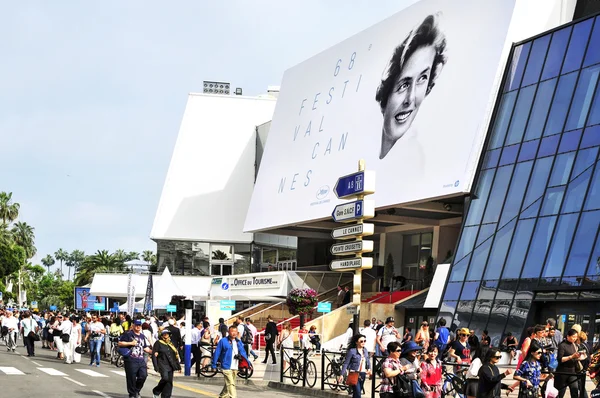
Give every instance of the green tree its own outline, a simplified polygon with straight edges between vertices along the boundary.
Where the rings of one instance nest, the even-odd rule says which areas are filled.
[[[12,192],[8,193],[4,192],[0,192],[0,219],[2,219],[2,224],[7,225],[13,221],[18,217],[20,207],[19,203],[12,202]]]
[[[114,257],[119,261],[123,262],[128,261],[127,258],[127,253],[122,249],[117,249],[113,254]]]
[[[142,252],[141,258],[142,260],[152,265],[156,264],[156,256],[152,250],[146,250]]]
[[[25,222],[18,222],[13,225],[11,232],[15,243],[22,247],[25,251],[27,258],[31,258],[35,255],[37,251],[35,247],[35,239],[34,228]]]
[[[61,275],[63,274],[62,270],[63,262],[67,260],[69,253],[61,248],[54,254],[56,260],[60,261],[60,271]]]
[[[14,243],[0,242],[0,278],[4,278],[16,272],[25,264],[26,258],[26,254],[24,249],[20,246]]]
[[[139,252],[131,251],[133,252],[128,252],[126,256],[127,260],[125,261],[138,260],[139,260],[140,256],[140,254]]]
[[[74,268],[74,276],[76,274],[86,258],[84,251],[78,250],[73,250],[70,255],[70,258],[73,264]]]
[[[220,250],[216,250],[212,252],[212,258],[215,260],[226,260],[228,259],[228,255],[224,252]]]
[[[91,282],[96,272],[108,272],[123,271],[124,267],[123,262],[118,259],[115,254],[111,254],[106,250],[98,250],[95,254],[86,257],[75,279],[75,285],[80,286],[85,285]]]
[[[48,254],[41,260],[42,264],[48,269],[48,273],[50,273],[50,267],[55,264],[55,261],[52,255]]]

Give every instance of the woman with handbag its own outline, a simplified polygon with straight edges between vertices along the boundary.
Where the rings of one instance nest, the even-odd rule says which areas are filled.
[[[519,396],[522,398],[537,398],[539,394],[541,381],[546,379],[547,374],[543,375],[541,373],[541,368],[540,359],[543,353],[543,348],[535,341],[530,344],[528,353],[518,370],[514,374],[513,379],[521,382],[519,390]]]
[[[345,359],[340,376],[338,376],[338,382],[341,382],[343,375],[347,373],[346,383],[353,392],[353,398],[361,398],[362,387],[364,383],[366,376],[371,376],[370,364],[368,351],[366,347],[366,337],[361,334],[357,334],[352,337]]]
[[[152,353],[152,361],[155,371],[160,374],[160,380],[157,386],[153,388],[152,392],[154,397],[170,398],[172,393],[173,385],[173,376],[176,371],[181,372],[180,362],[177,349],[170,341],[171,332],[167,327],[161,331],[159,340],[154,343]]]
[[[479,381],[477,394],[477,398],[500,398],[502,388],[507,389],[508,385],[503,384],[502,380],[512,372],[509,368],[505,372],[501,373],[496,365],[502,357],[501,352],[495,349],[490,349],[484,358],[483,363],[478,373]]]
[[[276,364],[276,359],[274,346],[276,341],[279,334],[277,327],[271,315],[268,315],[267,320],[267,324],[265,328],[265,335],[264,333],[265,338],[266,346],[265,350],[266,352],[264,361],[262,361],[263,365],[267,363],[269,356],[269,352],[272,357],[272,364]]]
[[[73,325],[71,331],[70,344],[72,349],[72,353],[70,354],[70,358],[73,363],[81,363],[81,355],[78,351],[82,350],[77,348],[80,347],[82,342],[82,329],[79,323],[80,319],[77,315],[72,315],[70,319]]]
[[[292,337],[292,330],[290,321],[284,321],[282,327],[282,331],[280,335],[279,335],[277,347],[279,350],[284,349],[284,357],[283,368],[285,372],[289,364],[289,360],[293,353],[294,343]]]
[[[107,332],[103,324],[99,321],[95,315],[92,315],[91,322],[87,325],[86,342],[89,342],[90,350],[90,357],[91,357],[89,366],[93,366],[95,360],[97,368],[100,366],[100,353],[103,335]]]
[[[30,311],[25,311],[21,323],[23,331],[23,338],[27,351],[27,356],[31,357],[35,356],[34,348],[35,342],[39,340],[39,336],[37,335],[38,325],[36,321],[32,317]]]
[[[579,367],[581,364],[579,361],[581,355],[576,344],[578,337],[578,330],[572,329],[567,332],[565,339],[558,345],[557,354],[558,365],[556,371],[558,372],[573,373],[573,375],[556,375],[555,380],[555,386],[559,391],[559,398],[562,398],[566,392],[567,387],[569,387],[571,398],[579,398],[579,388],[578,377],[574,374],[581,370]]]

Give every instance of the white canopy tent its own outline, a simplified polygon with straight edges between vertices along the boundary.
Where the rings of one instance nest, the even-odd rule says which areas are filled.
[[[153,278],[153,310],[160,309],[166,309],[166,307],[170,302],[173,295],[187,296],[179,287],[175,281],[168,268],[165,269],[161,276]],[[139,293],[136,288],[136,297],[142,296],[141,300],[136,301],[134,308],[140,311],[143,311],[145,298],[146,289],[140,292]],[[127,302],[118,307],[120,311],[126,311],[128,306]],[[147,284],[147,276],[145,279]]]

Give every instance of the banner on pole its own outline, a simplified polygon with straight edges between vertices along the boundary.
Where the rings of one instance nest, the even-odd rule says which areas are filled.
[[[131,315],[133,315],[135,306],[135,286],[134,275],[129,273],[128,278],[128,283],[127,290],[128,294],[127,299],[127,313]]]
[[[144,315],[148,315],[152,312],[153,308],[153,276],[150,274],[148,277],[148,281],[147,286],[144,303]]]

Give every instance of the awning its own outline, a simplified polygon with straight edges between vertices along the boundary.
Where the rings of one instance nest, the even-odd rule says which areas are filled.
[[[428,295],[429,290],[427,289],[421,291],[407,299],[395,305],[396,310],[397,309],[403,308],[407,309],[424,308],[425,302]]]
[[[439,308],[440,303],[444,289],[448,276],[451,264],[438,264],[426,299],[423,308]]]

